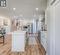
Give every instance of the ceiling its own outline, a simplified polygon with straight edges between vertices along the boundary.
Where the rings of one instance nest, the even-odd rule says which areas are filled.
[[[0,7],[0,16],[6,16],[4,17],[15,18],[13,17],[19,18],[30,19],[34,18],[34,15],[36,15],[35,18],[37,18],[40,14],[44,14],[44,12],[46,8],[47,1],[45,0],[7,0],[7,7],[6,8]],[[36,11],[36,8],[38,8],[38,11]],[[16,8],[14,11],[13,8]]]

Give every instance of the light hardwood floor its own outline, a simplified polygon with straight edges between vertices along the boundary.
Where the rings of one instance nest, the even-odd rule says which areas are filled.
[[[37,45],[28,45],[25,50],[25,52],[18,52],[20,53],[16,52],[11,52],[11,35],[6,35],[5,42],[4,46],[1,42],[0,45],[0,55],[45,55],[46,53],[44,49],[38,42],[37,40]],[[1,38],[0,41],[2,41]]]

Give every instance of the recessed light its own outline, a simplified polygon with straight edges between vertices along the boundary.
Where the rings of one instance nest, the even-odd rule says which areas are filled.
[[[36,8],[36,11],[40,10],[38,9],[40,8]]]
[[[14,12],[16,9],[17,8],[13,8]]]

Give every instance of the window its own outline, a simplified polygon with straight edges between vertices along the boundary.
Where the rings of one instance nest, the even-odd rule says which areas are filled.
[[[6,7],[6,0],[0,0],[0,7]]]

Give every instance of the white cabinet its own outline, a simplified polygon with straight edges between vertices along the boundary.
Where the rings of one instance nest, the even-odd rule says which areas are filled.
[[[41,31],[41,43],[45,49],[46,51],[47,47],[47,32],[45,31]]]
[[[16,31],[12,33],[12,51],[15,52],[24,52],[25,50],[25,37],[26,31]]]

